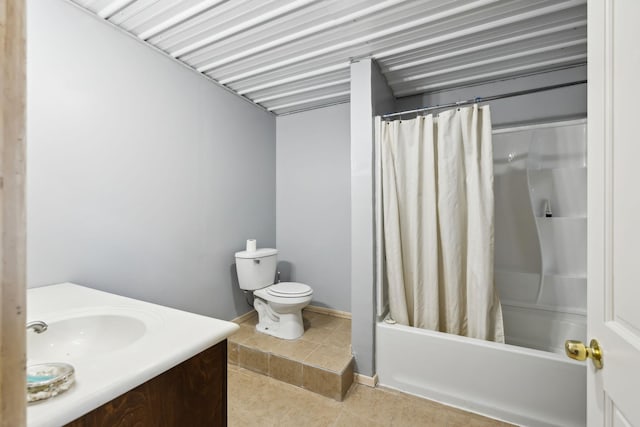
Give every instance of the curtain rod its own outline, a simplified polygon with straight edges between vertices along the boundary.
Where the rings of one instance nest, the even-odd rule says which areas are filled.
[[[444,104],[426,107],[398,112],[385,114],[381,116],[384,119],[407,114],[417,113],[447,108],[455,107],[500,99],[505,98],[552,90],[560,88],[573,86],[587,83],[587,80],[576,81],[548,86],[532,89],[513,92],[497,95],[485,97],[476,97],[471,99]]]

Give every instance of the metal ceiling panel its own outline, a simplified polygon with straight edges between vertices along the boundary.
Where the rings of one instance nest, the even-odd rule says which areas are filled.
[[[395,96],[404,96],[531,74],[584,64],[586,60],[586,0],[236,0],[68,0],[104,19],[249,100],[276,114],[284,114],[349,101],[349,64],[353,59],[372,57],[377,61]]]
[[[543,60],[548,57],[567,56],[583,53],[586,47],[586,34],[583,38],[576,38],[572,37],[568,40],[549,41],[529,40],[489,49],[482,49],[475,51],[471,51],[462,56],[438,60],[431,60],[426,63],[422,62],[409,68],[393,69],[387,68],[386,76],[388,83],[393,86],[397,84],[409,84],[414,81],[428,78],[431,76],[466,69],[477,69],[483,66],[490,65],[494,66],[503,61],[507,67],[513,61],[536,57]]]
[[[283,84],[273,88],[245,93],[258,104],[264,101],[283,98],[283,97],[290,96],[294,93],[299,94],[323,88],[329,88],[333,89],[334,86],[350,82],[350,71],[347,67],[345,69],[317,77],[313,77],[306,79]]]

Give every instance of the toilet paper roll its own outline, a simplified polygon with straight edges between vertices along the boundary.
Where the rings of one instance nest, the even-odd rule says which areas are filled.
[[[257,248],[256,239],[248,239],[246,242],[246,251],[249,252],[255,252]]]

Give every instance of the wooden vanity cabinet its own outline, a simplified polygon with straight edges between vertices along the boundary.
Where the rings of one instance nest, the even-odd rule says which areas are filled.
[[[77,419],[68,424],[67,427],[123,427],[127,426],[174,427],[227,426],[227,341],[225,340],[189,359]]]

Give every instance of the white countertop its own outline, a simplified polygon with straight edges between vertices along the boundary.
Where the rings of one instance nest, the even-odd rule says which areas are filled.
[[[49,323],[64,319],[97,314],[101,315],[124,314],[142,321],[145,327],[144,335],[126,347],[104,353],[103,351],[70,357],[65,360],[45,360],[28,358],[28,364],[47,362],[66,362],[75,367],[76,384],[68,391],[48,400],[29,404],[27,412],[27,422],[30,427],[60,426],[77,418],[173,367],[206,349],[222,341],[239,328],[236,324],[112,294],[68,283],[61,284],[29,289],[27,293],[28,321],[39,320]]]

